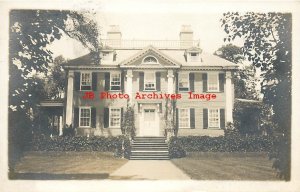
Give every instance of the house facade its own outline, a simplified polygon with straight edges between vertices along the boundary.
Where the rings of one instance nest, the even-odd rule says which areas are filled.
[[[103,47],[100,53],[100,62],[96,61],[92,53],[83,56],[69,61],[64,66],[67,76],[67,84],[63,122],[68,125],[72,124],[76,129],[76,135],[93,135],[114,136],[121,135],[121,124],[124,111],[129,103],[134,109],[136,136],[165,136],[166,122],[165,114],[168,107],[175,107],[176,124],[179,136],[196,135],[218,136],[224,134],[225,122],[232,122],[232,115],[234,96],[234,88],[232,78],[233,73],[237,66],[233,63],[202,51],[199,41],[194,41],[191,26],[182,26],[178,41],[130,41],[122,40],[122,36],[118,26],[112,26],[107,35],[107,39],[103,41]],[[166,104],[168,98],[174,101],[172,106]]]

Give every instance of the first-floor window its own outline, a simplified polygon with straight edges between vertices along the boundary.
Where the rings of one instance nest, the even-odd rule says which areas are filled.
[[[189,115],[190,110],[188,109],[179,109],[179,127],[182,128],[189,128],[190,126],[190,113]]]
[[[91,108],[87,107],[83,107],[85,108],[80,108],[80,116],[79,123],[80,127],[90,127],[91,119]]]
[[[152,90],[156,90],[156,78],[155,73],[145,73],[144,88],[144,90],[148,90],[146,91]]]
[[[121,121],[121,109],[119,108],[110,108],[110,127],[120,127]]]
[[[209,127],[212,128],[220,128],[220,120],[219,109],[209,109]]]

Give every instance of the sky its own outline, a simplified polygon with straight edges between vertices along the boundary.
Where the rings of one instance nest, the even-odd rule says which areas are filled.
[[[221,25],[222,12],[207,11],[202,8],[201,4],[195,4],[194,1],[185,1],[188,3],[184,3],[176,1],[173,3],[167,3],[164,1],[153,1],[145,3],[146,2],[130,1],[119,2],[113,1],[106,1],[96,4],[94,2],[92,10],[96,13],[93,19],[98,23],[101,36],[100,38],[105,39],[109,25],[119,25],[122,35],[122,39],[129,40],[179,40],[179,33],[182,25],[191,25],[194,35],[194,40],[200,40],[200,46],[205,52],[214,53],[217,49],[226,44],[223,39],[226,35]],[[88,53],[88,51],[83,48],[80,43],[76,42],[68,38],[64,38],[61,40],[56,42],[51,46],[51,50],[54,52],[54,56],[62,55],[66,58],[71,59]],[[237,40],[233,43],[240,46],[242,45],[242,40]],[[91,10],[88,4],[84,4],[84,6]],[[61,49],[67,45],[68,49]]]

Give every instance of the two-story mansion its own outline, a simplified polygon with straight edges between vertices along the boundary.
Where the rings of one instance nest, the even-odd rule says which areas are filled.
[[[121,40],[122,36],[118,26],[112,26],[107,35],[107,39],[103,41],[103,48],[100,53],[100,62],[96,62],[92,53],[72,60],[64,65],[67,76],[66,98],[64,105],[63,123],[75,126],[77,135],[114,135],[121,135],[120,127],[123,113],[127,105],[127,99],[121,98],[114,99],[106,98],[100,98],[100,94],[114,95],[127,94],[130,98],[130,103],[134,106],[136,134],[138,136],[164,136],[165,130],[165,99],[154,95],[175,94],[181,97],[176,99],[176,112],[178,131],[178,136],[193,135],[205,135],[212,136],[223,135],[226,122],[232,122],[232,117],[234,94],[234,88],[232,80],[233,71],[237,68],[235,64],[211,54],[207,54],[200,49],[199,41],[194,41],[192,27],[184,25],[181,29],[178,41],[153,41]],[[91,91],[96,96],[92,99],[84,98],[85,93]],[[150,95],[155,99],[148,97],[142,98],[136,98],[136,93]],[[199,94],[211,95],[212,99],[205,99]],[[201,98],[191,99],[191,93],[195,93]]]

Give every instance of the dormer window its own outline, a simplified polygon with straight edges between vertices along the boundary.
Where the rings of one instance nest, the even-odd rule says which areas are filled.
[[[147,56],[149,57],[144,58],[143,63],[146,64],[158,64],[158,62],[156,58],[152,56]]]
[[[199,52],[191,52],[190,54],[189,52],[190,60],[191,62],[195,62],[200,60],[199,54],[200,56]]]
[[[111,62],[116,60],[116,55],[115,51],[111,50],[103,50],[103,52],[102,50],[100,54],[101,60],[102,62],[107,63]]]
[[[192,48],[186,50],[184,55],[187,62],[200,62],[201,60],[200,53],[201,55],[202,51],[200,48],[196,47],[192,47]]]

